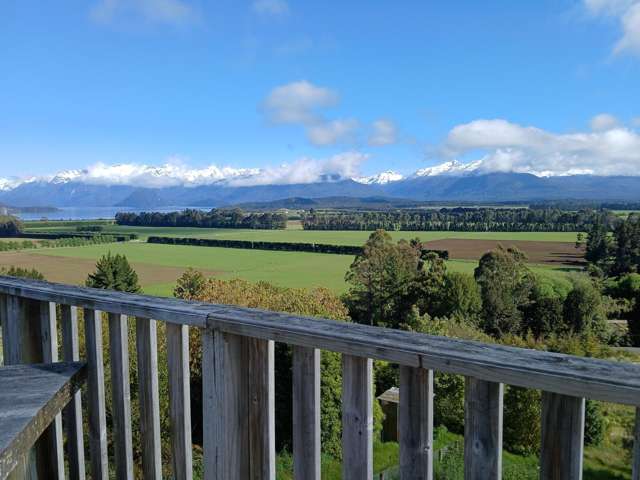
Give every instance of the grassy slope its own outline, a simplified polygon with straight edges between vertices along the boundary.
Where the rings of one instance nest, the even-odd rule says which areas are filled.
[[[159,227],[128,227],[113,225],[106,225],[104,233],[120,232],[125,233],[138,233],[141,239],[145,239],[149,236],[167,236],[224,239],[259,240],[269,241],[323,243],[350,245],[363,245],[370,233],[365,231],[306,231],[298,229],[276,230],[213,229],[203,228]],[[394,239],[408,239],[418,237],[425,241],[451,238],[497,240],[567,241],[574,242],[577,234],[569,232],[408,232],[390,232]],[[66,228],[62,227],[31,228],[30,231],[54,231],[75,230],[75,227]]]

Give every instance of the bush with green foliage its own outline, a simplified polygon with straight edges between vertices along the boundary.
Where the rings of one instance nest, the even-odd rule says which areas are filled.
[[[0,237],[11,237],[18,236],[23,230],[23,225],[21,221],[17,218],[9,215],[0,215]]]
[[[4,267],[0,268],[0,275],[24,278],[28,279],[44,281],[45,279],[44,275],[36,269],[30,269],[19,267],[11,266],[8,268]]]
[[[119,254],[113,255],[109,252],[99,259],[96,265],[96,271],[88,276],[86,286],[93,288],[107,289],[130,293],[138,293],[141,289],[138,279],[138,275],[128,262],[126,256]]]

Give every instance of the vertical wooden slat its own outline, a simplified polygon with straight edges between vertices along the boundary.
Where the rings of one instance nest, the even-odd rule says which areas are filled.
[[[56,479],[65,479],[65,474],[62,420],[62,415],[58,413],[50,425],[46,428],[38,442],[38,472],[41,477]],[[41,353],[35,361],[40,361],[44,363],[53,363],[58,361],[58,346],[56,308],[56,304],[49,302],[38,302],[40,312],[40,333],[39,331]]]
[[[155,320],[138,317],[136,321],[136,340],[140,414],[140,423],[142,442],[142,462],[143,478],[153,480],[162,478],[159,400],[157,345],[157,324]]]
[[[348,355],[342,355],[342,366],[343,379],[342,388],[342,431],[343,467],[343,478],[353,480],[371,480],[373,473],[373,421],[372,360],[365,358]]]
[[[547,392],[542,393],[542,440],[540,460],[541,464],[541,478],[548,480],[582,480],[585,399]]]
[[[68,456],[69,474],[70,480],[85,480],[84,442],[82,426],[82,416],[81,393],[79,389],[74,395],[73,399],[65,408],[63,412],[65,420],[67,436]],[[79,345],[77,311],[78,308],[66,305],[61,305],[61,323],[63,350],[63,357],[64,361],[79,361]]]
[[[4,365],[14,365],[22,362],[22,340],[20,332],[21,312],[21,301],[19,297],[13,296],[7,296],[5,303],[6,315],[3,322],[3,347]]]
[[[273,343],[253,340],[209,329],[204,329],[203,334],[204,448],[205,478],[219,480],[243,480],[251,478],[274,479],[273,393]],[[262,382],[262,385],[249,385]]]
[[[86,352],[88,369],[87,376],[87,395],[88,413],[91,479],[108,480],[108,463],[105,394],[103,348],[102,323],[101,312],[88,309],[84,309],[84,316]]]
[[[294,480],[321,480],[321,441],[320,418],[321,405],[320,400],[320,350],[312,348],[293,346],[292,365],[293,387],[293,454]]]
[[[433,473],[433,371],[416,367],[400,366],[399,415],[400,471],[400,479],[405,480],[422,479],[431,480]]]
[[[175,480],[190,480],[192,476],[192,453],[191,430],[189,350],[189,333],[188,326],[168,323],[166,327],[169,381],[172,452],[172,466]]]
[[[6,307],[7,309],[7,302],[8,296],[4,294],[0,294],[0,337],[4,338],[3,335],[3,326],[6,322],[7,312]],[[2,347],[0,350],[0,366],[4,364],[3,352],[4,348],[4,340],[2,340]]]
[[[114,445],[116,468],[116,478],[121,479],[133,479],[133,464],[131,418],[130,384],[129,369],[128,336],[127,315],[109,313],[109,336],[112,391],[113,429]]]
[[[275,403],[274,342],[265,340],[250,338],[243,338],[247,345],[248,389],[248,399],[247,403],[249,423],[249,446],[250,480],[275,480]]]
[[[636,414],[634,436],[633,459],[632,476],[632,480],[640,480],[640,408],[636,408]]]
[[[502,476],[502,443],[503,421],[503,385],[499,383],[487,382],[466,376],[465,384],[464,462],[465,466],[465,480],[500,480]]]
[[[249,478],[249,466],[246,455],[248,451],[248,418],[246,414],[247,383],[246,368],[246,344],[241,337],[207,329],[203,333],[203,343],[204,439],[205,479],[210,480],[244,480]]]

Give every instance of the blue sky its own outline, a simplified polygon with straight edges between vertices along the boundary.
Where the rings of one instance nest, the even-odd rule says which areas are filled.
[[[0,177],[37,175],[97,164],[129,163],[159,165],[169,161],[200,168],[211,164],[240,168],[276,166],[303,158],[323,161],[349,152],[357,170],[365,174],[391,169],[405,173],[454,158],[467,161],[485,157],[492,168],[545,172],[553,169],[549,158],[561,159],[562,171],[592,171],[598,173],[629,173],[624,165],[640,166],[639,139],[640,113],[640,4],[637,0],[471,1],[395,1],[303,2],[291,0],[258,0],[254,1],[118,0],[46,2],[7,0],[0,4]]]

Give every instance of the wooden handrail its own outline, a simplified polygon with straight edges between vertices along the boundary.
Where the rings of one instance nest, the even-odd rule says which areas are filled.
[[[585,398],[640,406],[640,365],[443,337],[254,309],[137,295],[0,276],[0,316],[3,320],[5,355],[10,364],[31,359],[29,350],[55,352],[55,303],[62,305],[65,356],[77,357],[76,307],[84,308],[88,380],[87,394],[91,477],[108,478],[102,339],[102,311],[109,314],[112,408],[116,474],[120,478],[132,478],[131,411],[129,384],[128,320],[136,321],[138,365],[140,374],[141,422],[144,443],[143,468],[149,478],[160,477],[156,320],[167,322],[167,348],[169,367],[172,469],[175,477],[189,480],[192,474],[188,328],[193,326],[202,330],[203,430],[205,479],[275,479],[274,341],[293,345],[294,479],[320,478],[320,349],[342,353],[343,478],[371,478],[373,471],[372,448],[372,360],[386,360],[400,365],[400,467],[404,478],[431,478],[433,471],[433,373],[440,372],[465,375],[465,480],[499,480],[501,471],[503,384],[543,390],[541,470],[546,479],[581,479]],[[70,429],[76,444],[69,453],[77,467],[72,479],[85,476],[77,455],[82,446],[82,436]],[[635,441],[634,480],[640,480],[640,441]],[[80,412],[76,404],[76,415],[71,407],[64,414],[79,426]],[[28,338],[37,342],[33,345],[20,340]],[[640,439],[640,419],[635,434]],[[35,311],[38,322],[30,322]]]

